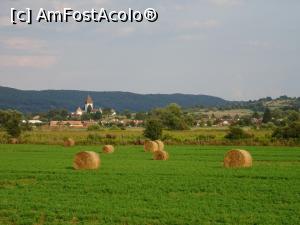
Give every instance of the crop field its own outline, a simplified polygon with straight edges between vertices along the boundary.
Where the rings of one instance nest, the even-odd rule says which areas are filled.
[[[101,154],[101,146],[78,146],[69,148],[53,145],[0,145],[0,225],[20,224],[29,225],[59,224],[63,225],[72,224],[133,224],[137,225],[164,224],[174,225],[179,224],[267,224],[300,224],[300,147],[239,147],[250,151],[254,159],[253,167],[249,169],[223,169],[222,163],[225,152],[234,147],[194,146],[166,146],[166,150],[170,153],[170,161],[153,161],[151,153],[145,153],[142,146],[117,146],[115,153],[108,155]],[[102,163],[100,169],[96,171],[75,171],[72,167],[73,154],[82,150],[88,150],[95,151],[100,153]]]

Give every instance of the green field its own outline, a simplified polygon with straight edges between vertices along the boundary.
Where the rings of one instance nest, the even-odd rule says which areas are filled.
[[[145,139],[143,135],[144,128],[131,128],[124,130],[114,130],[106,129],[98,131],[88,131],[85,129],[64,128],[60,129],[52,129],[45,127],[37,128],[32,131],[23,132],[18,141],[23,144],[58,145],[62,145],[64,141],[64,138],[73,138],[78,145],[99,145],[103,144],[124,145],[134,145]],[[283,145],[295,145],[299,146],[300,142],[290,143],[288,141],[272,140],[271,139],[272,130],[264,130],[266,129],[255,130],[247,129],[247,131],[254,136],[252,138],[243,140],[229,140],[224,138],[228,131],[228,127],[214,127],[210,128],[202,128],[180,131],[176,131],[164,130],[162,139],[166,144],[173,145],[242,145],[259,145],[257,146],[266,145],[274,146]],[[5,144],[9,143],[9,138],[6,133],[0,130],[0,144]],[[107,139],[107,135],[115,137]]]
[[[231,147],[195,146],[167,146],[170,156],[170,161],[151,161],[151,154],[143,152],[142,146],[119,146],[113,155],[101,155],[102,165],[99,171],[76,171],[72,169],[72,160],[75,153],[81,150],[91,150],[100,152],[101,147],[92,146],[65,148],[59,146],[35,145],[0,145],[0,224],[63,224],[134,224],[138,225],[149,224],[242,224],[264,224],[268,225],[279,224],[300,224],[300,148],[284,147],[243,147],[251,152],[255,160],[253,168],[249,169],[222,169],[222,161],[225,153]]]

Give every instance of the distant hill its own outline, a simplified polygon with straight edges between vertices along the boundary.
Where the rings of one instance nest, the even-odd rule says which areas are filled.
[[[221,98],[205,95],[172,94],[138,94],[127,92],[99,92],[87,91],[65,90],[26,91],[0,86],[0,109],[15,109],[24,112],[44,112],[56,108],[64,108],[70,111],[75,111],[78,106],[83,107],[84,101],[89,93],[93,99],[95,107],[109,108],[113,108],[119,111],[123,111],[127,109],[133,111],[147,111],[156,107],[163,107],[171,103],[176,103],[184,107],[202,106],[207,107],[223,107],[231,104],[230,102]]]

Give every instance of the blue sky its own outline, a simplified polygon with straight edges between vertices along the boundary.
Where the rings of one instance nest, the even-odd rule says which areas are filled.
[[[57,0],[0,0],[0,85],[26,89],[72,89],[106,91],[127,91],[141,93],[175,93],[208,94],[231,100],[246,100],[269,96],[275,97],[281,95],[300,96],[300,0],[292,0],[184,0],[139,1],[135,0],[93,0],[87,1],[71,0],[67,1]],[[70,7],[76,10],[84,10],[103,7],[114,10],[125,10],[129,8],[141,10],[151,7],[159,12],[159,20],[155,23],[121,23],[115,24],[79,23],[18,25],[14,26],[10,24],[10,11],[12,7],[20,9],[25,8],[55,10]]]

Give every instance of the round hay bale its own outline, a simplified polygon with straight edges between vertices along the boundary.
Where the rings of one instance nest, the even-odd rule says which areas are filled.
[[[9,141],[10,144],[18,144],[19,142],[20,141],[16,138],[11,138]]]
[[[110,154],[114,152],[114,147],[111,145],[105,145],[102,150],[103,150],[103,154],[104,153]]]
[[[158,145],[158,150],[163,151],[164,149],[164,144],[161,140],[157,140],[155,141]]]
[[[66,147],[70,147],[75,146],[75,141],[71,138],[67,138],[64,142],[64,146]]]
[[[157,143],[156,142],[147,140],[146,142],[145,140],[144,146],[144,150],[147,152],[155,152],[159,150],[159,147]]]
[[[84,151],[76,154],[74,158],[73,165],[74,169],[79,170],[91,170],[98,169],[100,165],[101,161],[99,156],[97,153],[90,151]]]
[[[250,153],[248,151],[244,150],[231,150],[226,153],[224,160],[224,167],[229,168],[241,168],[252,167],[252,157]]]
[[[160,151],[157,151],[153,153],[153,160],[167,160],[169,159],[169,155],[168,152],[159,150]]]

